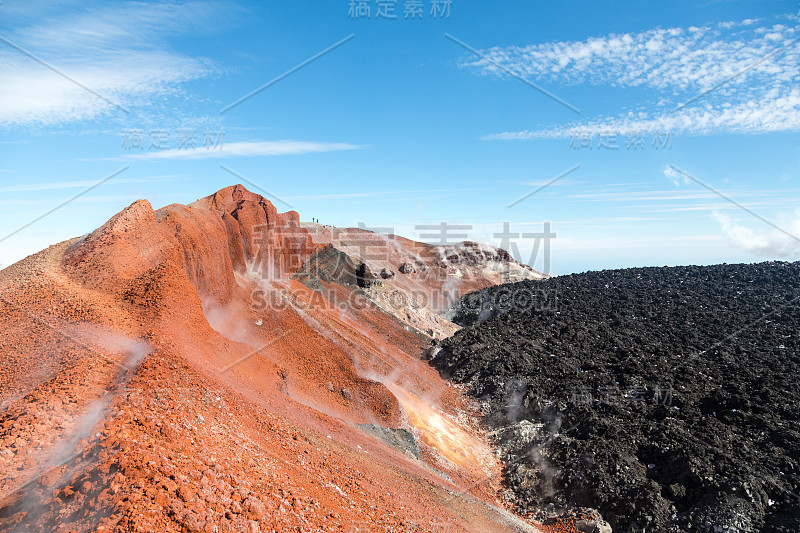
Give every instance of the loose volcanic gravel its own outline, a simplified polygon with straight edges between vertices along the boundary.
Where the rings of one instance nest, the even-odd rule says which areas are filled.
[[[435,342],[430,351],[431,362],[445,378],[468,385],[468,392],[481,401],[498,446],[504,451],[505,474],[514,502],[522,512],[555,515],[583,508],[597,509],[616,531],[700,531],[779,532],[800,531],[800,391],[800,263],[771,262],[758,264],[699,267],[641,268],[586,273],[488,288],[460,299],[449,317],[466,327],[445,341]]]

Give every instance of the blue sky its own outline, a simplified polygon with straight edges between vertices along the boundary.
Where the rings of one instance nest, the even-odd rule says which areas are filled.
[[[392,227],[396,233],[419,240],[421,224],[470,224],[469,238],[500,246],[504,222],[521,237],[510,240],[522,261],[543,269],[543,247],[533,256],[536,240],[522,234],[542,232],[545,221],[552,225],[551,274],[643,265],[700,264],[800,259],[800,51],[797,1],[720,1],[659,4],[626,2],[440,1],[434,17],[434,0],[371,0],[369,18],[351,13],[351,0],[288,2],[59,2],[2,0],[0,14],[0,265],[7,265],[50,244],[88,232],[137,199],[146,197],[155,207],[190,202],[238,181],[272,198],[279,210],[296,209],[302,217],[340,226]],[[79,197],[18,232],[24,226],[80,193]]]

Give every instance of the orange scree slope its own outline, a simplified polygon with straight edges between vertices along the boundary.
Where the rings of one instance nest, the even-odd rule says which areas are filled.
[[[58,244],[0,271],[0,529],[19,531],[536,531],[502,508],[499,464],[476,425],[477,409],[419,358],[432,336],[449,334],[454,327],[436,313],[446,299],[508,279],[541,277],[498,250],[469,243],[441,248],[398,238],[300,223],[297,212],[278,214],[272,204],[241,186],[232,186],[187,206],[173,204],[155,212],[146,200],[136,202],[88,236]],[[377,239],[391,250],[367,258],[365,244]]]

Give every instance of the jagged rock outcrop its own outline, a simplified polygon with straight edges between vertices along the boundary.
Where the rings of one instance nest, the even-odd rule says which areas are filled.
[[[300,226],[298,213],[294,212],[278,214],[272,203],[238,185],[222,190],[189,206],[170,205],[155,212],[147,200],[138,201],[110,219],[106,224],[73,245],[64,257],[65,268],[77,279],[91,287],[115,290],[168,259],[183,268],[192,284],[203,294],[210,294],[220,301],[229,301],[233,289],[235,272],[245,273],[249,266],[258,270],[262,277],[273,279],[286,279],[304,264],[316,248],[306,230]]]
[[[408,262],[403,262],[398,268],[399,271],[403,274],[408,274],[415,273],[416,269],[413,264]]]
[[[263,197],[249,191],[239,184],[222,190],[208,197],[199,200],[191,206],[206,209],[216,213],[225,223],[228,233],[229,252],[234,268],[239,272],[243,272],[249,267],[260,269],[261,275],[273,279],[284,278],[300,269],[316,249],[308,232],[301,227],[298,213],[294,211],[279,214],[274,206]]]
[[[345,253],[338,250],[331,244],[327,244],[318,249],[300,270],[293,277],[313,290],[322,290],[321,281],[328,283],[336,283],[343,286],[357,286],[359,282],[358,270],[359,266]]]
[[[356,274],[357,272],[358,285],[363,288],[368,288],[380,286],[381,282],[379,278],[370,268],[368,264],[364,263],[360,263],[357,268]]]

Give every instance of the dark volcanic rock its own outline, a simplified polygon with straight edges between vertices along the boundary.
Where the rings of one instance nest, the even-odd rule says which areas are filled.
[[[327,244],[314,253],[305,264],[293,277],[313,290],[321,290],[322,286],[320,282],[335,283],[345,286],[355,286],[366,288],[380,284],[380,278],[372,272],[366,264],[355,262],[352,257],[336,248],[331,244]]]
[[[402,452],[415,458],[421,461],[421,453],[415,438],[409,431],[401,428],[387,428],[372,424],[356,424],[359,428]]]
[[[354,286],[358,284],[357,267],[351,257],[329,244],[324,246],[313,254],[300,271],[296,273],[294,277],[313,290],[321,290],[320,280],[330,283],[334,282],[346,286]]]
[[[504,453],[506,479],[521,509],[553,511],[582,507],[597,508],[617,531],[800,531],[800,264],[775,262],[752,265],[722,265],[707,267],[647,268],[587,273],[497,287],[463,298],[457,311],[463,323],[472,324],[431,349],[432,363],[448,378],[469,385],[470,392],[484,403],[486,419]],[[510,290],[523,296],[504,304],[500,295]],[[546,293],[547,306],[531,296]]]
[[[356,268],[357,284],[363,288],[367,288],[381,284],[379,277],[375,274],[372,271],[367,264],[362,263]]]
[[[465,295],[453,304],[443,315],[447,318],[458,325],[466,327],[494,318],[516,308],[534,308],[538,310],[552,309],[556,304],[557,290],[537,283],[522,285],[518,282],[493,287],[494,290],[484,289]]]
[[[413,264],[409,263],[410,262],[406,262],[401,264],[398,268],[399,271],[403,274],[408,274],[415,273],[416,269]]]

